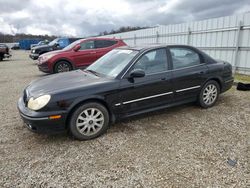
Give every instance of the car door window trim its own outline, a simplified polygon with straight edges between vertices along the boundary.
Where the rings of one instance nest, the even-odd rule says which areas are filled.
[[[207,63],[202,63],[198,65],[195,65],[187,67],[176,69],[168,70],[160,72],[150,74],[144,75],[147,76],[158,74],[169,72],[174,72],[172,71],[180,70],[184,69],[191,68],[198,66],[204,65]]]
[[[174,71],[186,69],[195,67],[203,65],[207,64],[206,63],[202,63],[198,65],[194,65],[192,66],[186,67],[175,69],[163,71],[149,74],[148,74],[144,76],[148,76],[158,74],[169,72],[173,72]],[[128,70],[133,66],[131,65],[127,70],[126,72],[128,72]],[[123,74],[124,75],[120,78],[122,79],[125,75],[127,73]],[[135,62],[137,60],[136,58]]]
[[[184,68],[173,69],[173,71],[178,70],[180,70],[190,68],[199,66],[207,64],[205,63],[199,63],[201,64],[191,66],[183,67]]]

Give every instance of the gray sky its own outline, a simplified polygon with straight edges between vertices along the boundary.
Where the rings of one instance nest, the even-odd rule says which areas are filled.
[[[222,16],[237,14],[250,11],[250,0],[133,0],[49,0],[0,0],[0,32],[12,34],[21,33],[57,35],[76,36],[85,36],[94,35],[106,30],[116,29],[122,26],[150,26],[171,24]]]

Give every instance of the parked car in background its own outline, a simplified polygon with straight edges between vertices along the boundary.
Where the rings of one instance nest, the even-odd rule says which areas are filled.
[[[32,47],[33,48],[37,46],[45,45],[49,44],[50,41],[46,40],[42,41],[41,41],[36,44],[31,44],[30,48],[31,48],[32,51]]]
[[[110,123],[120,119],[140,114],[186,103],[194,102],[198,102],[201,107],[206,108],[212,107],[216,102],[220,94],[230,89],[233,83],[232,66],[227,62],[215,60],[203,52],[193,47],[184,45],[155,45],[157,46],[133,47],[135,48],[125,47],[117,48],[108,53],[84,70],[78,70],[49,76],[32,82],[24,91],[18,102],[18,108],[21,116],[29,129],[35,132],[41,132],[45,133],[66,130],[77,139],[84,140],[95,138],[105,132],[108,128]]]
[[[56,38],[48,44],[47,45],[43,45],[32,48],[31,53],[30,55],[29,55],[31,59],[36,60],[40,55],[51,51],[58,50],[65,48],[65,47],[79,39],[80,38]]]
[[[105,54],[115,48],[122,46],[127,46],[121,39],[101,38],[90,38],[88,39],[82,39],[78,40],[66,47],[62,50],[53,51],[53,52],[46,53],[40,56],[38,60],[38,66],[41,71],[48,73],[54,73],[70,71],[77,68],[83,68],[88,66]]]
[[[10,58],[11,56],[9,47],[5,44],[0,44],[0,61],[1,61],[5,58]]]
[[[10,48],[13,50],[19,50],[20,48],[19,43],[17,43],[13,44],[14,45]]]

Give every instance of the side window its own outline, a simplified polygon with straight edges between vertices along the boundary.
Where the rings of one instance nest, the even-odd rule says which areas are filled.
[[[87,42],[83,42],[79,45],[81,46],[80,50],[93,49],[94,49],[94,41],[85,41]]]
[[[59,38],[58,43],[61,48],[63,48],[67,46],[67,39],[60,39]]]
[[[95,47],[98,48],[102,48],[109,47],[117,43],[117,41],[109,40],[96,40],[95,43]]]
[[[173,65],[173,69],[176,69],[183,68],[191,66],[198,65],[200,64],[200,59],[199,54],[190,49],[181,47],[173,47],[169,49],[171,50],[170,51],[172,58]]]
[[[133,68],[134,69],[140,69],[144,70],[146,75],[154,73],[161,72],[167,70],[167,58],[166,49],[156,49],[158,50],[153,50],[148,52],[141,57],[140,58],[136,63]]]

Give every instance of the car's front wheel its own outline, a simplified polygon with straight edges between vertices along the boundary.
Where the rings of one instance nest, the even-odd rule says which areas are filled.
[[[220,88],[218,82],[214,81],[215,80],[210,80],[204,85],[200,92],[198,101],[201,107],[206,108],[212,107],[216,102],[218,98],[220,92]]]
[[[72,67],[70,63],[66,61],[61,61],[57,62],[54,68],[54,72],[56,73],[67,72],[72,70]]]
[[[92,103],[87,103],[80,106],[74,111],[71,117],[69,124],[69,131],[71,135],[75,138],[79,140],[87,140],[95,138],[103,134],[108,129],[109,123],[109,114],[107,110],[104,106],[100,104],[95,102],[90,102]]]

